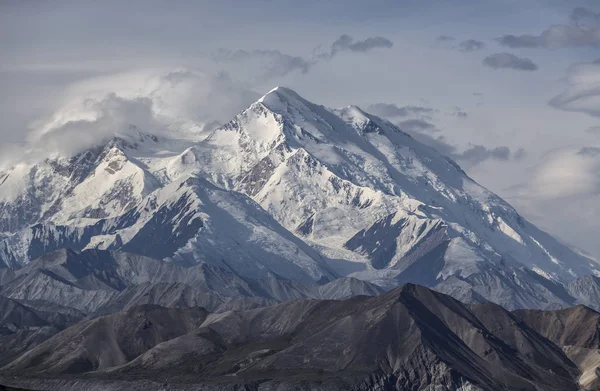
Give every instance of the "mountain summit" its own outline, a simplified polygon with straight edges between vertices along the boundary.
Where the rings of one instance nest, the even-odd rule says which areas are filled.
[[[527,307],[542,308],[573,304],[564,285],[578,277],[598,273],[599,265],[566,247],[521,217],[510,205],[469,178],[455,162],[430,147],[425,146],[389,122],[351,106],[335,110],[311,103],[289,89],[278,86],[202,140],[167,138],[141,134],[136,142],[113,141],[73,157],[48,160],[35,164],[20,164],[0,174],[0,262],[16,270],[33,259],[57,248],[122,250],[187,265],[210,263],[250,278],[272,277],[323,283],[347,274],[389,288],[408,282],[426,285],[468,301],[492,300],[509,308]]]

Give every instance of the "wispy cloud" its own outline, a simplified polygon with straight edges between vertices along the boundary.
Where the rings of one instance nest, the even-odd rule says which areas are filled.
[[[484,48],[485,46],[486,45],[482,42],[477,40],[472,39],[468,39],[468,40],[463,41],[458,45],[457,49],[463,52],[471,52],[478,51]]]
[[[567,88],[561,93],[554,97],[549,102],[550,105],[556,108],[567,111],[583,112],[595,116],[600,117],[600,63],[594,61],[593,63],[579,64],[573,66],[569,68],[566,80],[567,84]]]
[[[600,157],[600,148],[598,147],[583,147],[579,150],[578,155],[586,157],[590,157],[594,158],[596,157]]]
[[[413,132],[439,132],[439,129],[433,124],[427,121],[420,119],[409,119],[411,120],[406,120],[398,123],[397,125],[402,129],[406,131]]]
[[[293,72],[307,73],[316,65],[320,62],[329,60],[341,53],[346,52],[365,53],[377,49],[388,49],[393,46],[393,42],[387,38],[378,36],[368,38],[361,40],[356,40],[345,33],[336,40],[324,51],[322,47],[314,49],[312,55],[308,57],[304,57],[299,55],[291,55],[275,49],[234,50],[222,49],[218,50],[213,57],[218,62],[244,63],[246,65],[251,62],[256,62],[264,79],[269,79],[275,77],[281,77]]]
[[[509,147],[501,146],[489,148],[483,145],[477,144],[470,144],[466,149],[462,150],[448,142],[445,137],[441,136],[434,137],[433,135],[422,132],[414,131],[404,128],[405,132],[406,131],[419,141],[437,150],[441,153],[451,158],[467,168],[477,165],[489,160],[506,161],[513,159],[521,159],[525,153],[524,149],[520,149],[513,153]]]
[[[468,113],[459,107],[455,107],[453,112],[450,114],[460,118],[466,118],[468,117]]]
[[[511,69],[525,71],[535,71],[539,68],[533,61],[527,58],[517,56],[513,54],[504,52],[505,53],[498,53],[487,56],[483,61],[483,65],[489,67],[493,69]]]
[[[57,99],[60,103],[54,114],[33,124],[23,143],[10,146],[10,151],[0,150],[0,166],[10,165],[13,159],[36,160],[55,155],[69,156],[98,144],[115,135],[127,135],[138,131],[160,135],[170,131],[189,130],[200,133],[209,126],[226,121],[257,99],[260,95],[233,81],[225,74],[214,75],[183,69],[169,70],[144,70],[114,74],[91,78],[73,84]]]
[[[570,20],[575,24],[582,27],[591,26],[598,26],[600,23],[600,12],[596,12],[588,8],[582,7],[577,7],[572,10],[570,16]]]
[[[441,35],[437,37],[436,41],[441,42],[452,42],[456,40],[456,38],[452,36],[446,35]]]
[[[389,48],[393,47],[393,42],[387,38],[379,36],[366,38],[366,39],[357,41],[349,35],[345,34],[341,36],[331,45],[329,53],[326,57],[330,58],[342,52],[366,52],[380,48]]]
[[[507,161],[511,159],[522,159],[525,155],[525,151],[522,147],[514,153],[506,146],[501,146],[489,148],[483,145],[477,144],[469,144],[466,149],[462,150],[448,141],[443,135],[439,135],[440,130],[433,124],[429,122],[421,120],[409,120],[396,123],[399,128],[408,133],[420,142],[433,148],[463,165],[468,168],[482,163],[488,160]]]
[[[539,48],[556,49],[570,47],[592,46],[593,47],[600,46],[600,14],[589,9],[581,7],[573,9],[570,15],[570,24],[556,24],[549,27],[538,34],[506,34],[496,39],[501,45],[513,48]]]
[[[521,35],[504,35],[496,40],[502,45],[513,48],[541,48],[556,49],[568,47],[587,46],[600,46],[600,29],[596,28],[583,28],[579,26],[561,25],[554,25],[549,28],[538,35],[525,34]]]
[[[309,61],[299,56],[294,56],[283,53],[278,50],[264,50],[258,49],[249,51],[245,50],[238,50],[232,51],[221,48],[215,56],[215,60],[220,61],[245,62],[247,61],[258,60],[265,69],[265,74],[272,76],[283,76],[291,72],[297,71],[303,73],[307,73],[312,65]]]
[[[501,146],[493,148],[488,148],[482,145],[472,145],[461,153],[455,154],[453,156],[456,160],[467,161],[473,164],[478,164],[486,160],[491,159],[501,160],[506,161],[511,157],[511,152],[509,148],[505,146]]]
[[[543,161],[536,169],[530,185],[530,192],[540,198],[559,198],[597,194],[600,189],[600,148],[593,146],[579,147],[563,148],[552,152],[545,156]]]
[[[367,111],[371,113],[382,117],[391,118],[396,117],[419,116],[429,116],[436,112],[436,110],[427,107],[410,105],[404,106],[398,106],[394,104],[386,103],[376,103],[368,106]]]

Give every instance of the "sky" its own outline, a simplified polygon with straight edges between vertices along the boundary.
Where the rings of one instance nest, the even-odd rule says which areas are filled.
[[[557,0],[454,0],[325,0],[119,1],[74,1],[3,0],[0,9],[0,166],[31,158],[76,152],[130,122],[148,131],[163,127],[207,130],[227,120],[276,85],[287,86],[315,103],[337,108],[353,104],[393,122],[412,135],[455,159],[472,178],[509,201],[526,218],[569,244],[600,259],[600,95],[600,5],[597,1]]]

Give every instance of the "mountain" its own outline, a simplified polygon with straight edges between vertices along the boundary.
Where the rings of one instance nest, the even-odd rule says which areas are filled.
[[[566,287],[574,279],[600,273],[597,263],[568,248],[520,216],[508,203],[471,180],[453,161],[421,143],[387,121],[352,106],[341,109],[330,109],[311,103],[289,89],[277,87],[202,140],[190,134],[147,135],[133,126],[131,132],[111,139],[106,144],[71,157],[52,158],[40,163],[20,163],[0,174],[0,265],[16,271],[42,255],[61,248],[116,250],[164,260],[180,265],[210,264],[250,279],[271,278],[321,284],[346,276],[371,282],[387,289],[409,282],[422,284],[473,302],[492,300],[508,308],[560,308],[576,303]]]
[[[89,315],[104,314],[142,304],[153,304],[168,307],[191,307],[200,306],[213,311],[254,308],[292,299],[340,299],[358,295],[379,295],[382,289],[370,283],[350,278],[341,278],[324,285],[309,285],[296,281],[268,278],[255,280],[240,276],[229,270],[208,264],[200,264],[187,267],[134,254],[117,251],[93,250],[77,251],[62,249],[44,255],[16,271],[0,287],[0,295],[9,298],[33,302],[41,300],[47,303],[70,307]]]
[[[201,325],[207,316],[207,312],[202,308],[179,309],[168,309],[151,305],[147,305],[134,308],[124,312],[80,323],[56,335],[37,347],[26,353],[9,367],[19,367],[19,359],[35,367],[42,368],[51,373],[80,373],[113,366],[125,363],[158,344],[188,333]],[[41,361],[37,359],[28,362],[30,357],[35,357],[38,351],[47,358]],[[55,340],[61,341],[57,347]]]
[[[23,266],[30,260],[56,249],[66,247],[80,249],[88,248],[115,249],[161,258],[171,257],[183,263],[194,263],[207,262],[240,272],[250,277],[259,277],[267,273],[306,282],[321,281],[326,282],[336,277],[335,273],[329,270],[318,253],[282,227],[253,201],[242,195],[222,190],[199,178],[192,177],[178,182],[173,182],[152,193],[125,213],[115,217],[90,220],[73,221],[69,225],[37,224],[8,237],[0,245],[0,256],[6,265]]]
[[[78,311],[44,301],[33,302],[24,300],[15,300],[0,296],[0,366],[5,365],[25,351],[43,342],[55,334],[83,319],[84,314]]]
[[[0,380],[18,386],[33,387],[43,380],[46,389],[74,389],[79,388],[123,390],[127,389],[230,390],[236,389],[355,390],[560,390],[579,390],[587,370],[584,363],[571,360],[568,352],[571,347],[597,348],[598,313],[583,307],[557,311],[522,310],[512,313],[493,303],[465,305],[450,297],[417,285],[408,284],[375,297],[358,296],[341,301],[304,300],[287,302],[266,308],[212,314],[198,308],[170,309],[146,305],[79,323],[57,334],[38,346],[33,347],[0,370]]]
[[[600,313],[581,305],[566,309],[552,312],[532,311],[514,311],[517,319],[539,332],[544,337],[561,347],[572,361],[578,365],[581,373],[579,383],[586,389],[600,389],[600,383],[600,355],[599,351],[600,347]]]
[[[576,298],[577,302],[583,304],[596,310],[600,310],[600,278],[593,275],[589,275],[578,278],[571,281],[566,285],[570,295]]]

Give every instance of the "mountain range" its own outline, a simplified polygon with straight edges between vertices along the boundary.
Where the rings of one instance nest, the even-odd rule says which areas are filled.
[[[210,135],[189,133],[146,134],[132,124],[131,131],[72,157],[58,157],[35,163],[24,162],[0,173],[0,265],[12,270],[23,268],[34,259],[61,248],[114,250],[141,255],[185,266],[211,264],[248,278],[259,279],[268,276],[310,284],[322,284],[347,275],[389,289],[408,282],[426,285],[465,301],[491,300],[508,308],[556,308],[576,304],[565,285],[578,278],[598,274],[598,264],[551,237],[520,216],[508,203],[470,179],[452,160],[422,144],[392,124],[352,106],[341,109],[330,109],[311,103],[288,89],[277,87]]]
[[[200,307],[168,308],[150,304],[136,306],[104,316],[83,320],[32,346],[0,369],[0,382],[15,386],[59,390],[87,389],[92,390],[289,390],[535,390],[554,391],[596,389],[600,384],[596,369],[600,362],[598,331],[600,314],[584,306],[552,311],[518,310],[512,313],[493,303],[465,305],[450,297],[413,284],[406,284],[375,297],[357,296],[343,300],[297,300],[258,309],[212,313]],[[42,313],[20,307],[11,313],[24,315],[28,312],[48,323],[60,323],[59,318],[45,319]]]
[[[390,122],[352,106],[334,110],[310,102],[288,89],[278,86],[216,130],[205,133],[167,131],[151,135],[136,126],[74,156],[58,156],[39,161],[24,161],[0,172],[0,373],[15,386],[38,387],[51,377],[54,390],[74,384],[121,389],[133,378],[142,390],[174,377],[184,390],[193,379],[203,379],[206,389],[229,389],[244,384],[247,389],[341,389],[563,390],[600,387],[596,380],[598,314],[591,308],[600,309],[600,268],[598,262],[570,248],[525,219],[503,199],[473,181],[454,161],[421,143]],[[27,375],[27,382],[9,380],[17,374]]]

